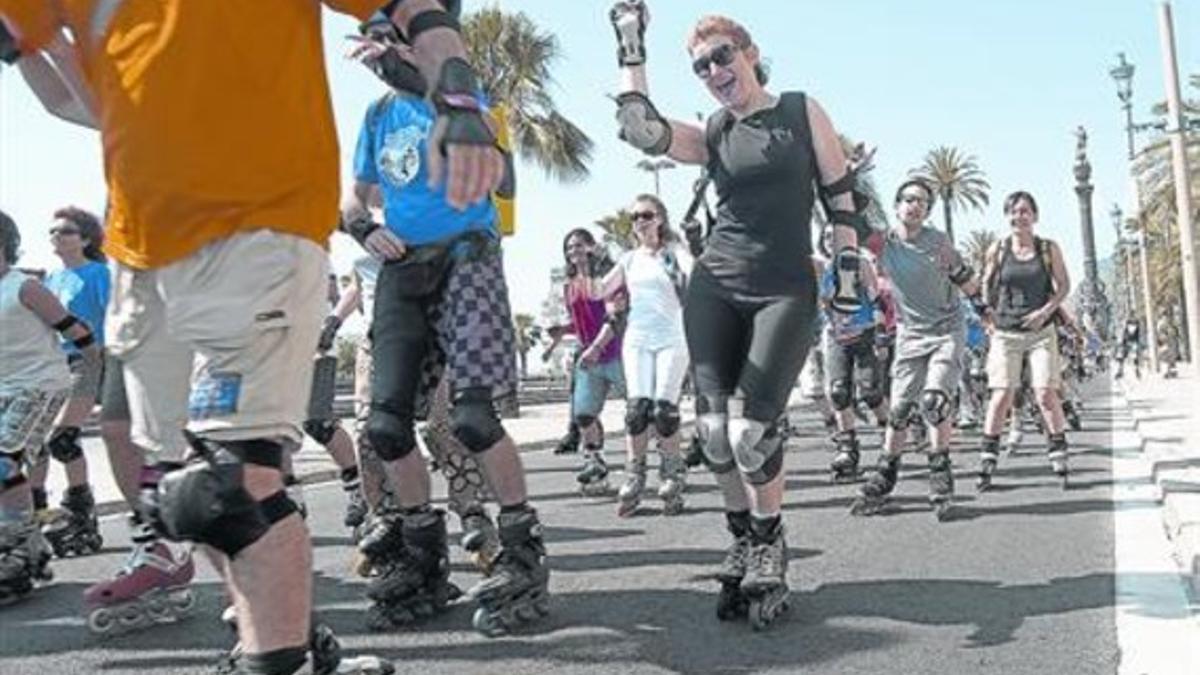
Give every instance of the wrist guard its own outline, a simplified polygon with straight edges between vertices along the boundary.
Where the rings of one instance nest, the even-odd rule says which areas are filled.
[[[375,231],[380,229],[381,225],[373,221],[368,214],[364,214],[359,217],[349,220],[342,219],[341,229],[355,239],[359,245],[365,247],[367,238]]]
[[[609,18],[615,32],[618,45],[617,53],[618,63],[621,67],[644,65],[646,59],[646,53],[644,39],[646,27],[646,9],[644,3],[639,0],[629,0],[616,3],[610,10]]]
[[[438,81],[433,93],[433,102],[440,116],[448,120],[439,150],[445,154],[447,144],[495,146],[496,138],[482,117],[482,107],[475,94],[480,90],[477,79],[468,63],[462,58],[454,57],[445,60],[441,67]]]
[[[672,140],[672,131],[669,122],[659,113],[648,97],[638,91],[629,91],[616,96],[617,107],[616,118],[620,127],[617,137],[649,155],[656,156],[664,154],[669,150]]]

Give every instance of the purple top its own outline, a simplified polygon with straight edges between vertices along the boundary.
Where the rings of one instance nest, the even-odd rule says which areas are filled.
[[[604,326],[607,314],[604,300],[589,298],[582,293],[575,292],[569,283],[565,289],[566,301],[574,332],[580,342],[581,348],[586,349],[596,338]],[[621,355],[621,335],[616,335],[603,349],[599,359],[599,363],[608,363],[619,359]]]

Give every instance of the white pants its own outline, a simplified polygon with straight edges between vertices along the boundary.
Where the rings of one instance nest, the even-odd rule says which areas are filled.
[[[631,400],[639,398],[666,401],[677,404],[680,398],[683,381],[686,375],[688,366],[688,353],[684,343],[652,350],[633,344],[625,343],[622,353],[626,384],[627,398]]]
[[[299,443],[311,384],[311,370],[327,289],[327,257],[321,248],[307,239],[266,230],[241,233],[209,245],[185,259],[159,269],[139,270],[114,262],[112,294],[106,324],[109,350],[123,361],[133,440],[157,455],[160,461],[181,461],[187,448],[180,431],[184,426],[215,440],[275,439]]]

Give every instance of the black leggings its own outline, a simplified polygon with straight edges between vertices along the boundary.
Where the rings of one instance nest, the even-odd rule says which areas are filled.
[[[816,283],[810,279],[796,296],[757,299],[736,297],[722,287],[703,266],[698,264],[688,286],[684,317],[689,352],[694,368],[696,389],[698,396],[711,400],[731,397],[736,394],[744,398],[743,416],[749,419],[769,423],[775,421],[785,410],[790,393],[806,360],[812,341],[816,316]]]
[[[831,392],[839,386],[849,394],[851,402],[856,398],[867,403],[869,407],[875,408],[882,402],[884,389],[882,389],[882,369],[875,352],[874,331],[869,331],[854,342],[843,344],[830,339],[827,344],[825,369]]]

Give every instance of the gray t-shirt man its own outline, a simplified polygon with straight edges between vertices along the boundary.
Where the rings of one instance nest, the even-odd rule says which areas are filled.
[[[883,271],[890,280],[900,318],[893,371],[892,406],[915,403],[922,390],[940,390],[948,394],[955,391],[959,378],[965,334],[965,322],[959,289],[950,279],[951,272],[962,268],[963,259],[945,234],[928,226],[922,226],[913,236],[903,239],[897,231],[888,232],[880,260]]]

